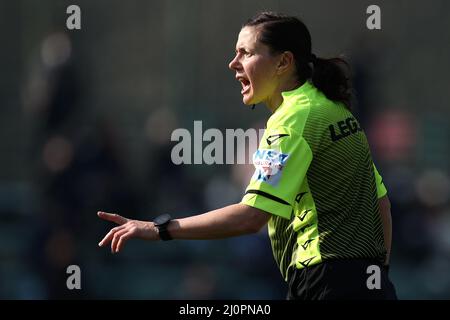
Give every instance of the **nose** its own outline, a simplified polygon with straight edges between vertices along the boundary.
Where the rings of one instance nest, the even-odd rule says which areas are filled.
[[[229,65],[229,69],[233,70],[237,70],[239,68],[239,64],[238,55],[237,55],[233,58],[234,59],[230,61]]]

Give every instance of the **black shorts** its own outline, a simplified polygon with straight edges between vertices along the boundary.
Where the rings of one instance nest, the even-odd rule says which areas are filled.
[[[357,300],[397,300],[395,289],[388,276],[388,270],[380,265],[377,261],[369,259],[348,259],[346,260],[329,260],[307,268],[291,270],[288,281],[288,300],[342,300],[346,299]]]

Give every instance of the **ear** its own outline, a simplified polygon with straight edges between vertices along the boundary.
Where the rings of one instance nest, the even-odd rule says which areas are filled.
[[[295,61],[293,53],[290,51],[284,51],[280,56],[277,68],[277,74],[281,75],[282,74],[288,70],[294,65]]]

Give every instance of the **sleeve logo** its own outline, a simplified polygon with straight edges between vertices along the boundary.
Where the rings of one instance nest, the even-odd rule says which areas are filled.
[[[280,139],[280,138],[285,137],[290,135],[288,134],[273,134],[275,135],[271,135],[266,138],[266,141],[269,146],[273,143]]]
[[[254,174],[253,179],[270,183],[271,184],[277,184],[281,176],[282,170],[290,154],[286,154],[273,150],[258,149],[253,156],[253,162],[256,169]]]

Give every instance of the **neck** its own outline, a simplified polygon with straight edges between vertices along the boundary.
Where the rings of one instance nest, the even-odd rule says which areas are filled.
[[[288,81],[281,82],[279,86],[275,89],[274,94],[270,97],[268,99],[265,103],[272,113],[276,111],[277,108],[281,105],[283,101],[282,92],[289,91],[293,90],[301,86],[304,83],[302,83],[296,79],[292,78]]]

